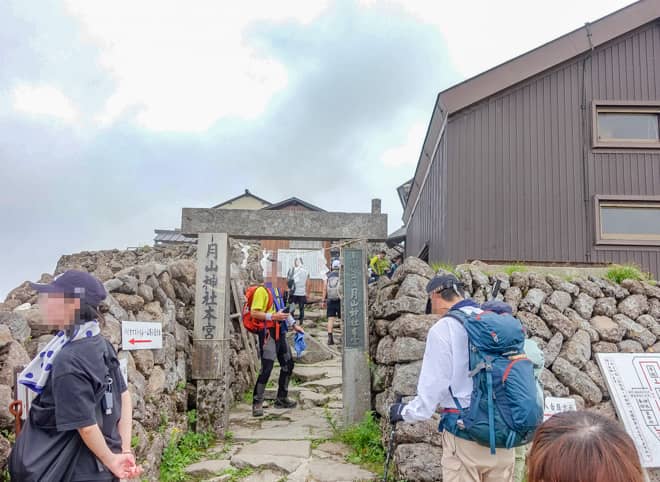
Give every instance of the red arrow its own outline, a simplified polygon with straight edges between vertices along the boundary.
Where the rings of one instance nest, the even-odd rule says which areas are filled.
[[[154,340],[137,340],[133,338],[130,341],[129,339],[129,343],[135,345],[133,344],[140,343],[149,343],[153,341]]]

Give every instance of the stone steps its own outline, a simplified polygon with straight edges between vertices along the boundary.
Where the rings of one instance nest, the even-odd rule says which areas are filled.
[[[327,418],[328,414],[336,420],[341,419],[342,399],[341,357],[334,355],[330,358],[308,365],[295,365],[293,378],[301,384],[289,387],[290,397],[299,401],[298,407],[291,409],[275,409],[270,401],[264,404],[265,416],[260,418],[252,418],[250,405],[242,403],[233,408],[228,429],[233,435],[232,447],[228,452],[224,446],[209,450],[209,459],[190,466],[187,470],[193,479],[208,482],[218,482],[228,480],[240,469],[250,473],[240,480],[247,482],[333,482],[363,480],[376,480],[374,474],[347,462],[345,458],[350,451],[345,445],[333,442],[322,442],[317,447],[311,442],[332,439],[333,433]],[[266,399],[274,399],[278,388],[269,388],[266,392]],[[270,378],[276,382],[280,370],[274,370]]]

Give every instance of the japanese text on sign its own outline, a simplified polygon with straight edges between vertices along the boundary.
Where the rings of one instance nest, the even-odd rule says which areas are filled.
[[[151,349],[161,349],[163,337],[162,327],[161,323],[156,322],[122,321],[121,325],[122,335],[122,350],[128,350]]]
[[[544,420],[546,420],[553,415],[564,412],[569,411],[576,411],[577,409],[576,403],[574,399],[570,398],[546,397],[544,401]]]
[[[635,443],[643,467],[660,467],[660,354],[656,353],[635,354],[631,353],[598,353],[597,359],[604,377],[615,408],[627,431]]]
[[[348,248],[343,250],[344,260],[344,293],[343,308],[345,328],[344,346],[347,348],[364,348],[365,340],[364,334],[365,328],[364,295],[364,268],[363,251],[360,249],[350,249]]]
[[[218,258],[218,245],[211,236],[211,239],[201,252],[205,252],[205,275],[202,284],[203,295],[202,300],[203,312],[202,321],[203,319],[202,331],[205,339],[213,339],[216,337],[217,307],[218,266],[217,262]]]

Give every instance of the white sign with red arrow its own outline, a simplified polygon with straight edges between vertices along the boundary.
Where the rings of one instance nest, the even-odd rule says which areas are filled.
[[[157,349],[161,349],[163,344],[162,324],[155,322],[122,321],[122,350]]]

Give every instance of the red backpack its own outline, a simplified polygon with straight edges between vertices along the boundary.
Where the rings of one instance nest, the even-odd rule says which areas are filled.
[[[254,296],[254,294],[258,288],[263,287],[259,285],[253,285],[248,288],[245,293],[246,300],[242,310],[242,321],[245,328],[251,333],[258,334],[266,328],[276,327],[276,323],[272,321],[257,320],[251,316],[251,308]],[[268,294],[268,301],[266,311],[268,311],[272,306],[274,302],[273,296],[270,290],[264,287]]]

